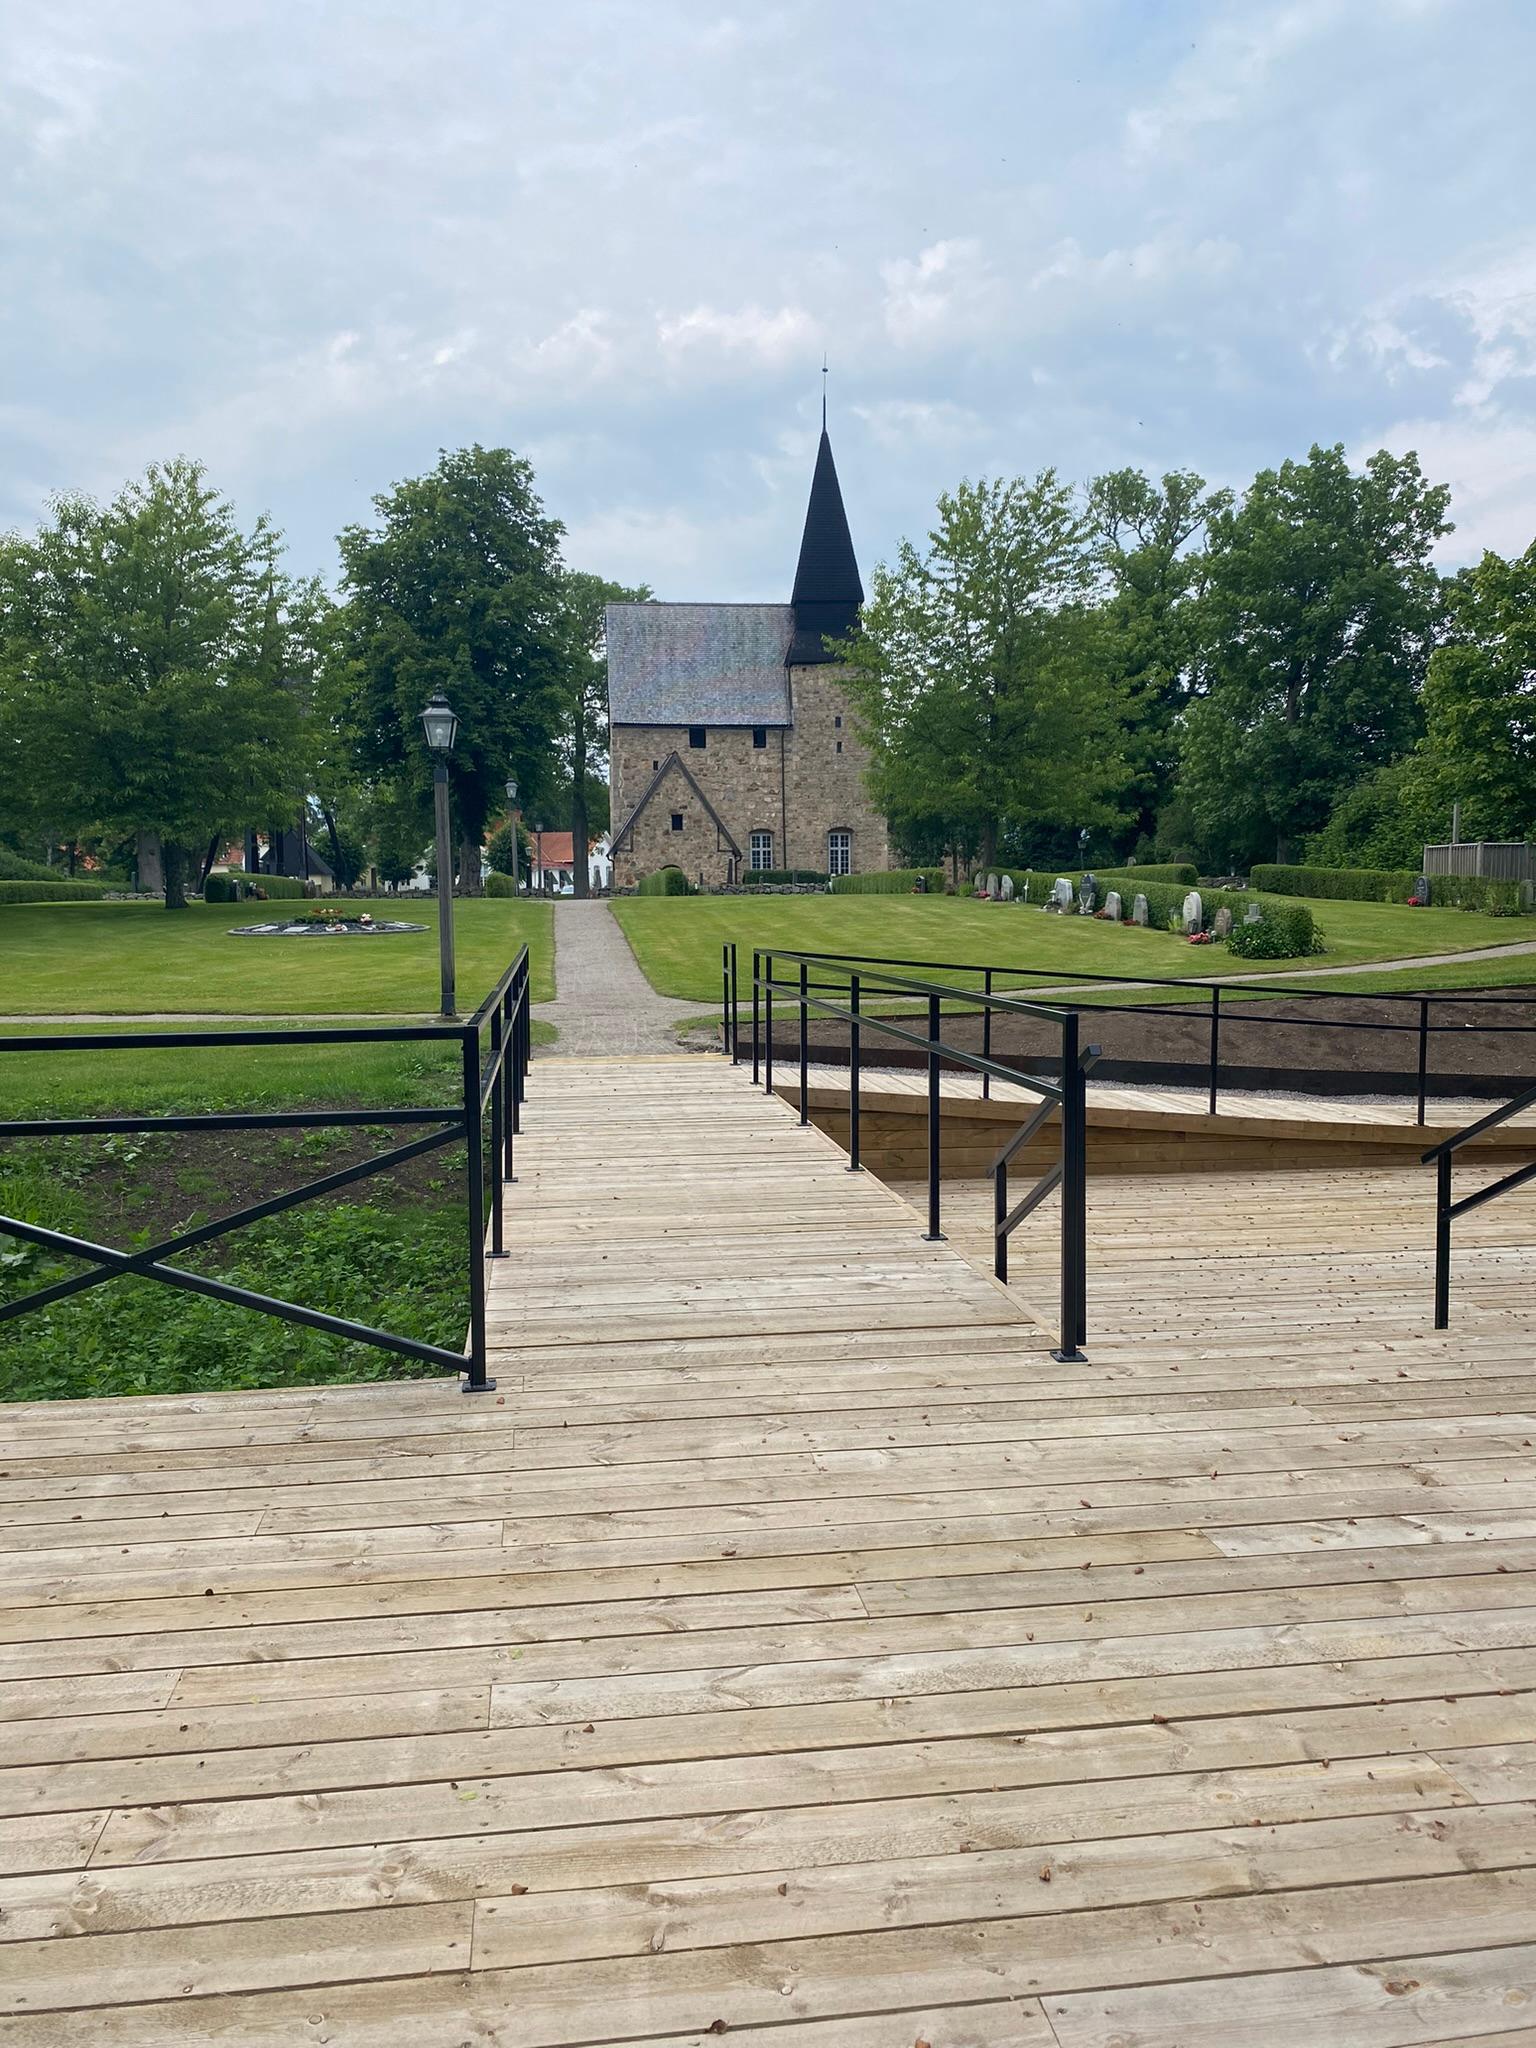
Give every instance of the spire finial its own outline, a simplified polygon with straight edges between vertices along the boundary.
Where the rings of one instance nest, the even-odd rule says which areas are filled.
[[[824,434],[827,429],[827,382],[828,368],[826,352],[824,351],[822,370],[823,381],[822,400],[822,430]]]

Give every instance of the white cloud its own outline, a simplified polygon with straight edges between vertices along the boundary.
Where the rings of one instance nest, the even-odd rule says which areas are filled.
[[[1358,443],[1354,459],[1363,460],[1375,447],[1384,446],[1398,454],[1415,449],[1428,478],[1451,485],[1454,532],[1440,541],[1436,555],[1443,565],[1455,566],[1477,558],[1488,548],[1507,556],[1524,552],[1536,537],[1536,420],[1487,407],[1448,418],[1405,419]]]
[[[976,238],[943,239],[923,249],[915,259],[896,259],[881,264],[880,272],[885,288],[883,310],[885,329],[898,346],[921,346],[952,337],[983,323],[996,287]]]
[[[1203,128],[1234,122],[1254,109],[1279,66],[1321,32],[1339,23],[1343,12],[1337,0],[1311,0],[1263,9],[1248,1],[1228,15],[1193,19],[1200,29],[1192,55],[1175,70],[1159,98],[1129,110],[1124,127],[1127,155],[1140,164],[1194,147]]]
[[[662,353],[674,361],[698,351],[721,360],[748,358],[766,366],[778,367],[797,355],[805,355],[814,343],[816,328],[809,314],[797,306],[782,306],[770,312],[754,305],[726,311],[703,303],[683,314],[658,317],[656,331]]]

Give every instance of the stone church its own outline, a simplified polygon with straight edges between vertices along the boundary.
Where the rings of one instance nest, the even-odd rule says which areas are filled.
[[[867,759],[826,640],[848,638],[855,626],[863,592],[824,419],[790,604],[616,604],[607,610],[613,882],[622,890],[662,866],[677,865],[696,886],[711,888],[750,880],[754,871],[799,869],[835,874],[889,867],[887,830],[863,786]]]

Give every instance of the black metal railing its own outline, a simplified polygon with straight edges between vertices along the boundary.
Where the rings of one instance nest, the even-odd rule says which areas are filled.
[[[922,1051],[927,1074],[927,1242],[943,1241],[941,1071],[946,1064],[1023,1088],[1041,1097],[1040,1107],[988,1168],[994,1183],[994,1271],[1005,1282],[1008,1274],[1008,1241],[1014,1230],[1056,1189],[1061,1191],[1059,1345],[1052,1355],[1061,1361],[1080,1359],[1087,1332],[1086,1077],[1100,1056],[1098,1047],[1080,1048],[1078,1012],[993,992],[983,994],[987,1017],[994,1011],[1046,1020],[1059,1031],[1059,1071],[1056,1081],[1018,1072],[944,1040],[942,1004],[957,993],[954,987],[883,970],[892,963],[851,965],[824,955],[762,949],[754,950],[752,974],[752,1078],[770,1094],[775,1087],[775,1001],[793,1007],[800,1124],[809,1124],[809,1026],[811,1013],[845,1022],[850,1030],[849,1171],[861,1171],[861,1056],[864,1031],[871,1031]],[[1009,1209],[1008,1168],[1020,1150],[1059,1113],[1059,1155],[1026,1196]],[[734,1064],[741,1058],[735,948],[728,942],[722,964],[722,990],[728,1013],[724,1045]],[[925,1032],[863,1009],[869,994],[919,1001],[926,1007]]]
[[[485,1258],[505,1256],[502,1190],[513,1179],[514,1137],[519,1132],[531,1051],[529,958],[525,946],[473,1014],[463,1021],[391,1026],[24,1035],[0,1038],[0,1054],[30,1052],[71,1055],[164,1049],[428,1043],[458,1047],[458,1100],[442,1107],[396,1106],[380,1108],[0,1120],[0,1139],[138,1133],[425,1126],[425,1134],[358,1163],[129,1253],[0,1214],[0,1233],[86,1261],[89,1268],[0,1305],[0,1322],[12,1320],[122,1275],[132,1275],[463,1373],[465,1392],[490,1391],[496,1383],[487,1376]],[[469,1331],[461,1353],[235,1285],[167,1263],[173,1257],[435,1150],[464,1143],[468,1252]],[[489,1176],[486,1171],[486,1111],[489,1115]]]
[[[1422,1163],[1434,1163],[1437,1170],[1434,1305],[1434,1328],[1443,1330],[1449,1326],[1450,1277],[1453,1220],[1536,1178],[1536,1161],[1517,1169],[1457,1200],[1453,1199],[1453,1169],[1456,1153],[1469,1143],[1507,1122],[1511,1117],[1536,1104],[1536,1085],[1422,1153]],[[1536,1133],[1532,1133],[1532,1144],[1536,1147]]]
[[[999,985],[1046,984],[1062,994],[1116,988],[1147,990],[1155,999],[1131,1004],[1094,999],[1092,1014],[1172,1017],[1187,1023],[1202,1052],[1191,1064],[1201,1073],[1209,1115],[1217,1115],[1224,1076],[1224,1044],[1234,1029],[1345,1030],[1413,1039],[1416,1053],[1416,1122],[1425,1125],[1432,1076],[1431,1049],[1438,1036],[1465,1038],[1469,1029],[1500,1038],[1536,1036],[1536,1023],[1467,1023],[1457,1018],[1468,1009],[1530,1009],[1536,998],[1526,993],[1417,995],[1315,988],[1255,980],[1174,978],[1151,981],[1139,977],[1023,966],[846,954],[807,954],[808,961],[829,965],[893,968],[969,979],[946,981],[945,999],[973,998],[981,1009],[982,1056],[991,1061],[993,996]],[[1381,1018],[1285,1017],[1263,1014],[1256,1005],[1260,999],[1270,1002],[1367,1003],[1387,1008]],[[741,1054],[735,973],[735,944],[722,946],[722,1043],[735,1061]],[[1204,1001],[1156,1002],[1155,993],[1163,988],[1195,991]],[[1055,1014],[1069,1006],[1053,995],[1037,997]],[[1223,996],[1243,998],[1240,1007],[1223,1006]],[[990,1097],[991,1074],[983,1074],[983,1096]],[[1456,1081],[1465,1088],[1469,1077],[1458,1073]],[[1007,1079],[1018,1081],[1019,1072],[1009,1069]]]

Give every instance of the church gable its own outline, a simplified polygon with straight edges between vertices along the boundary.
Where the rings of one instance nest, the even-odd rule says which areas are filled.
[[[662,761],[640,798],[611,841],[614,853],[635,851],[636,835],[644,820],[653,827],[646,837],[655,838],[655,819],[649,814],[667,812],[666,829],[677,836],[688,832],[691,812],[696,806],[700,821],[713,829],[717,848],[740,858],[741,849],[702,788],[675,750]],[[672,820],[681,816],[685,824],[675,828]],[[677,804],[684,806],[680,811],[672,807]]]

